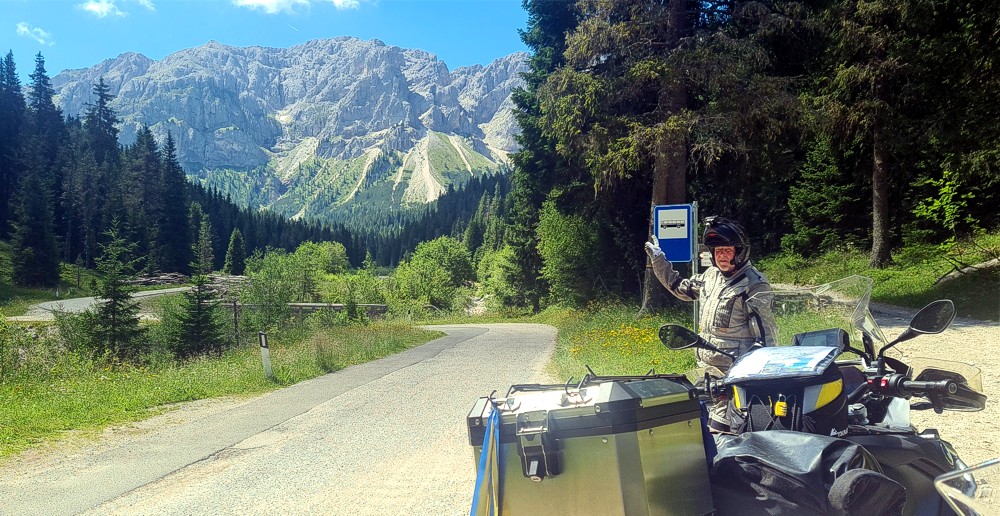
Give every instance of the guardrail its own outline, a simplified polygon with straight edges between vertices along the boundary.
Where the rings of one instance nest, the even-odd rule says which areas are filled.
[[[346,304],[338,303],[289,303],[287,305],[292,313],[296,315],[311,313],[322,310],[328,310],[336,312],[342,311],[346,309]],[[387,313],[388,307],[384,304],[356,304],[358,310],[364,311],[369,318],[381,317]],[[235,306],[238,309],[255,309],[266,305],[255,304],[226,303],[227,308]]]

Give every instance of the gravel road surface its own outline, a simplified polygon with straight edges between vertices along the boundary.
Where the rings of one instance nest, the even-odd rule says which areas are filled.
[[[982,381],[984,392],[988,397],[986,408],[978,412],[961,412],[947,411],[937,415],[933,410],[911,411],[911,421],[918,429],[935,428],[939,430],[942,438],[953,445],[961,458],[970,465],[1000,456],[1000,365],[1000,324],[957,317],[950,327],[941,334],[919,336],[914,339],[900,343],[895,347],[903,354],[903,361],[917,357],[962,362],[974,365],[982,371]],[[872,311],[888,339],[892,339],[903,332],[916,310],[873,304]]]
[[[195,404],[139,424],[105,433],[97,443],[26,454],[0,468],[0,514],[41,514],[341,514],[345,515],[428,514],[467,514],[476,475],[464,420],[476,399],[496,389],[503,393],[511,384],[540,382],[554,347],[556,331],[550,326],[527,324],[432,327],[450,335],[386,359],[346,369],[249,400]]]

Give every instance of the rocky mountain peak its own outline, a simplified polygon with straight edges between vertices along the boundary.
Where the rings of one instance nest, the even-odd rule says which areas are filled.
[[[364,159],[375,151],[412,152],[431,132],[454,137],[490,162],[499,163],[515,148],[516,125],[510,113],[510,91],[522,83],[520,74],[527,70],[527,54],[512,54],[487,64],[449,70],[446,64],[426,51],[395,47],[376,40],[340,37],[309,41],[290,48],[234,47],[215,41],[176,52],[158,61],[130,52],[85,69],[64,71],[53,78],[57,102],[67,115],[79,116],[92,100],[92,87],[102,77],[115,97],[111,104],[122,121],[121,142],[128,145],[141,125],[147,125],[162,142],[169,131],[175,139],[181,164],[192,175],[220,169],[244,170],[319,159],[348,161]]]

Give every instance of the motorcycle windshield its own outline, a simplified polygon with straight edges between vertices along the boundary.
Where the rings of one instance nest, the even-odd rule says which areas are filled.
[[[865,351],[864,341],[866,336],[875,350],[879,349],[887,343],[883,333],[869,310],[869,304],[873,282],[871,278],[855,275],[814,287],[775,288],[771,291],[757,294],[748,299],[747,304],[776,330],[776,341],[779,346],[798,345],[834,345],[829,333],[823,330],[842,329],[846,333],[851,347]]]
[[[751,309],[773,328],[778,346],[826,346],[839,347],[841,351],[850,348],[863,352],[870,357],[875,356],[888,342],[868,308],[873,282],[870,278],[856,275],[814,287],[790,288],[778,288],[752,296],[747,302]],[[948,379],[958,382],[962,387],[957,394],[942,397],[940,401],[946,410],[981,410],[983,401],[981,371],[973,365],[928,358],[910,358],[905,360],[908,370],[902,373],[917,381],[938,381]],[[889,349],[885,356],[899,359],[903,358],[896,347]]]

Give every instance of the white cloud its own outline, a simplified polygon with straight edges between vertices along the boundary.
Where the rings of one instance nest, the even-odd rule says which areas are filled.
[[[51,46],[55,44],[51,39],[51,35],[42,29],[37,27],[33,27],[24,22],[21,22],[16,25],[16,31],[17,35],[32,38],[40,44]]]
[[[144,7],[150,11],[155,11],[155,7],[152,1],[150,0],[131,0],[133,1]]]
[[[268,14],[275,14],[283,11],[289,13],[293,13],[296,6],[309,6],[310,0],[233,0],[233,4],[240,7],[247,7],[253,10],[262,10]]]
[[[296,8],[302,6],[309,7],[315,0],[233,0],[233,4],[239,7],[245,7],[255,10],[261,10],[268,14],[275,14],[281,12],[294,13]],[[361,4],[361,0],[329,0],[337,10],[355,9],[359,8]]]
[[[82,4],[78,4],[78,7],[100,18],[104,18],[108,16],[125,16],[125,13],[119,9],[113,0],[90,0]]]

